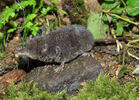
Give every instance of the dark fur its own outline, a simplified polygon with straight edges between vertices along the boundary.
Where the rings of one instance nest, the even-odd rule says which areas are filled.
[[[23,55],[31,58],[32,59],[36,59],[45,62],[56,62],[58,63],[71,61],[72,60],[83,53],[91,50],[94,44],[94,39],[92,34],[89,30],[84,27],[80,25],[73,25],[66,27],[56,31],[50,33],[43,36],[44,37],[38,36],[37,37],[30,39],[32,40],[27,41],[26,46],[16,51],[16,54],[19,55]]]

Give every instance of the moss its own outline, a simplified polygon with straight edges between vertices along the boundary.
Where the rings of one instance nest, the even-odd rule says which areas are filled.
[[[112,100],[135,100],[139,99],[139,94],[137,90],[138,89],[139,89],[138,83],[139,85],[139,79],[138,79],[131,83],[123,84],[125,85],[120,85],[114,78],[110,80],[109,76],[107,75],[106,75],[103,77],[100,75],[94,83],[94,81],[90,81],[83,89],[80,89],[78,94],[74,94],[74,96],[70,96],[64,91],[61,92],[56,94],[52,93],[49,93],[45,91],[38,89],[34,83],[33,82],[25,83],[22,82],[18,88],[13,85],[15,84],[11,83],[9,87],[6,88],[4,92],[0,94],[4,100],[22,100],[20,99],[27,100],[60,100],[63,98],[67,100],[97,100],[101,99]]]

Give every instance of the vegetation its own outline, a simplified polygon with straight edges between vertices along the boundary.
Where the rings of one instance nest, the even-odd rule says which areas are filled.
[[[114,38],[120,37],[119,36],[124,38],[127,37],[133,38],[133,40],[131,40],[126,44],[120,43],[118,40],[116,41],[117,45],[117,51],[120,51],[120,49],[123,49],[123,67],[118,75],[121,76],[128,70],[134,70],[130,68],[128,68],[125,64],[125,55],[126,53],[130,56],[138,60],[139,60],[139,57],[135,55],[130,51],[133,50],[137,50],[139,47],[139,31],[133,32],[131,34],[132,29],[136,27],[139,27],[139,22],[136,21],[138,21],[137,16],[139,16],[139,1],[137,0],[125,0],[127,1],[121,0],[104,0],[106,1],[102,3],[102,7],[104,7],[103,11],[102,9],[103,15],[98,14],[93,12],[91,13],[88,19],[88,27],[93,34],[96,39],[105,39],[107,38],[107,34],[106,34],[108,30],[109,30],[113,37]],[[95,28],[92,28],[93,27]]]
[[[135,49],[139,48],[139,45],[137,44],[139,41],[139,31],[137,31],[132,34],[130,34],[131,30],[131,28],[136,27],[138,27],[139,26],[139,22],[137,22],[137,20],[136,16],[139,16],[139,1],[137,0],[125,0],[127,1],[121,0],[105,0],[107,1],[103,3],[102,6],[105,7],[105,10],[103,10],[104,14],[103,16],[103,20],[108,23],[109,23],[109,27],[111,28],[111,32],[114,38],[116,38],[118,36],[128,37],[132,37],[136,40],[129,41],[124,49],[127,49],[124,51],[127,51],[128,55],[133,57],[138,60],[139,60],[139,57],[136,56],[132,54],[129,50],[129,48],[133,48]],[[124,65],[124,61],[123,59],[123,63]],[[124,55],[123,56],[124,58]]]
[[[56,94],[52,93],[48,93],[45,91],[39,90],[36,86],[36,84],[33,84],[32,86],[32,82],[26,83],[21,83],[19,87],[17,88],[15,88],[14,84],[12,84],[8,87],[6,88],[5,93],[0,95],[5,99],[3,100],[22,100],[20,99],[27,100],[61,100],[61,97],[62,99],[64,94],[67,100],[137,100],[139,99],[139,95],[137,91],[139,88],[138,83],[139,85],[139,79],[135,80],[133,83],[129,83],[122,85],[119,84],[114,78],[110,80],[109,77],[109,75],[106,75],[102,78],[101,74],[97,79],[96,82],[92,81],[88,84],[82,89],[80,89],[79,93],[74,95],[70,96],[63,91],[59,93]]]
[[[66,12],[60,9],[58,9],[57,4],[58,4],[58,0],[51,0],[51,4],[47,6],[43,6],[43,0],[40,0],[39,3],[36,3],[36,0],[25,0],[19,3],[16,2],[10,7],[7,6],[3,11],[0,16],[0,29],[2,29],[3,28],[5,24],[9,22],[12,17],[13,21],[13,27],[7,30],[7,32],[5,34],[1,32],[0,33],[0,52],[2,49],[2,45],[5,45],[5,43],[9,38],[10,34],[14,32],[16,30],[24,31],[23,32],[23,45],[25,44],[25,40],[27,35],[30,33],[34,36],[36,36],[37,33],[39,29],[42,24],[38,21],[34,22],[34,20],[37,16],[42,17],[46,15],[47,13],[57,11],[55,12],[60,12],[66,14]],[[19,26],[19,24],[18,26],[16,20],[13,20],[19,17],[20,16],[22,15],[24,17],[24,21],[23,25]],[[26,13],[25,11],[26,8]]]

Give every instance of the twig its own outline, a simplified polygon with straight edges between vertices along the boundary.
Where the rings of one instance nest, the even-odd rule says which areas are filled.
[[[108,12],[109,12],[114,8],[120,4],[120,2],[118,2],[118,3],[109,9]]]
[[[128,49],[127,51],[128,55],[138,60],[139,60],[139,57],[136,56],[130,53]]]
[[[120,16],[109,12],[110,11],[103,10],[103,12],[110,15],[111,16],[113,16],[125,21],[133,24],[138,26],[139,24],[138,22],[134,22],[127,18],[124,18]]]
[[[126,65],[125,64],[125,58],[127,47],[124,43],[123,46],[124,46],[123,51],[123,55],[122,62],[122,66]]]
[[[123,2],[124,7],[126,7],[126,2],[125,4],[124,0],[121,0],[122,4]]]
[[[97,39],[96,38],[95,43],[101,43],[108,44],[112,44],[116,43],[116,40],[128,42],[130,40],[132,40],[132,38],[126,37],[116,37],[118,38],[106,39]]]

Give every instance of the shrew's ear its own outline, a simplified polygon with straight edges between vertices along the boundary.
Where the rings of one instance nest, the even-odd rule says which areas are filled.
[[[56,56],[59,56],[61,53],[61,48],[59,46],[55,46],[55,50]]]
[[[41,51],[41,54],[45,54],[47,52],[48,48],[48,44],[44,44]]]

